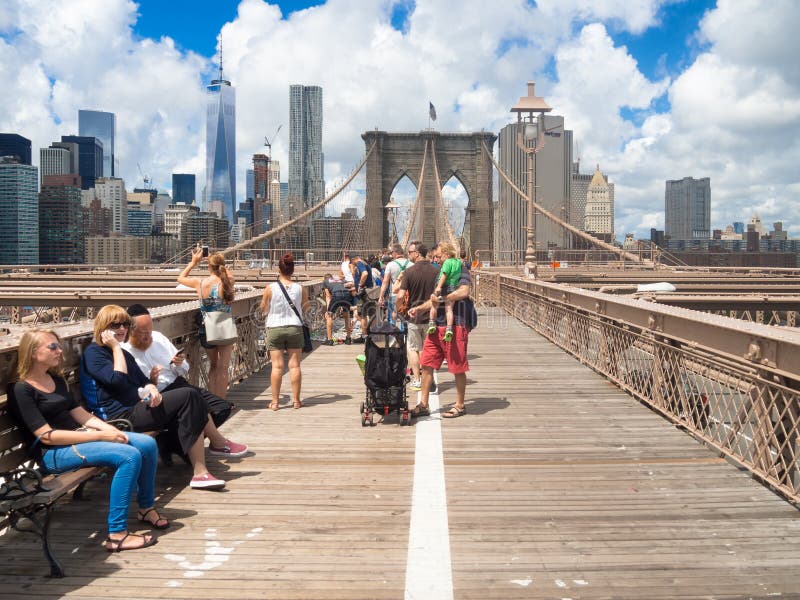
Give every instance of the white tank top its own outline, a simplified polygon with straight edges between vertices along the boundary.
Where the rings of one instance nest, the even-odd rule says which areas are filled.
[[[295,313],[287,301],[278,283],[275,282],[270,284],[272,296],[266,323],[266,328],[295,325],[296,326],[301,326],[302,322]],[[302,316],[302,286],[298,283],[293,283],[285,287],[288,294],[298,311]]]

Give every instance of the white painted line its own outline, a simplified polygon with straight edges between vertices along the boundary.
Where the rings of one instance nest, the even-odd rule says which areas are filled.
[[[441,429],[438,394],[429,394],[431,417],[418,419],[415,424],[416,434],[415,461],[406,577],[405,600],[453,600],[452,574]]]

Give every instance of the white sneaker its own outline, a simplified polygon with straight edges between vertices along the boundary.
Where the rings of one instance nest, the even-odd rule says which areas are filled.
[[[409,389],[414,390],[412,391],[417,391],[421,390],[421,380],[412,380],[409,385]]]

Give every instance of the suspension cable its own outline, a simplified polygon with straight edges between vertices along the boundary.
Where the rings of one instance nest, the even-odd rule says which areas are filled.
[[[557,217],[548,210],[539,204],[530,200],[526,194],[512,181],[500,167],[489,150],[484,142],[482,142],[483,149],[499,173],[517,194],[527,202],[533,202],[533,206],[543,214],[548,219],[575,235],[595,245],[612,252],[618,255],[624,259],[642,263],[646,262],[639,256],[618,248],[595,237],[577,228]]]

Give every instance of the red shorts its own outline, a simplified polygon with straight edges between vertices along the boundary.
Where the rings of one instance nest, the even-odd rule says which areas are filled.
[[[420,356],[421,366],[439,369],[446,358],[448,365],[448,371],[453,374],[459,374],[469,371],[469,366],[467,358],[468,330],[462,326],[454,326],[453,330],[454,336],[450,342],[444,342],[442,338],[445,332],[446,327],[437,327],[436,333],[426,336]]]

